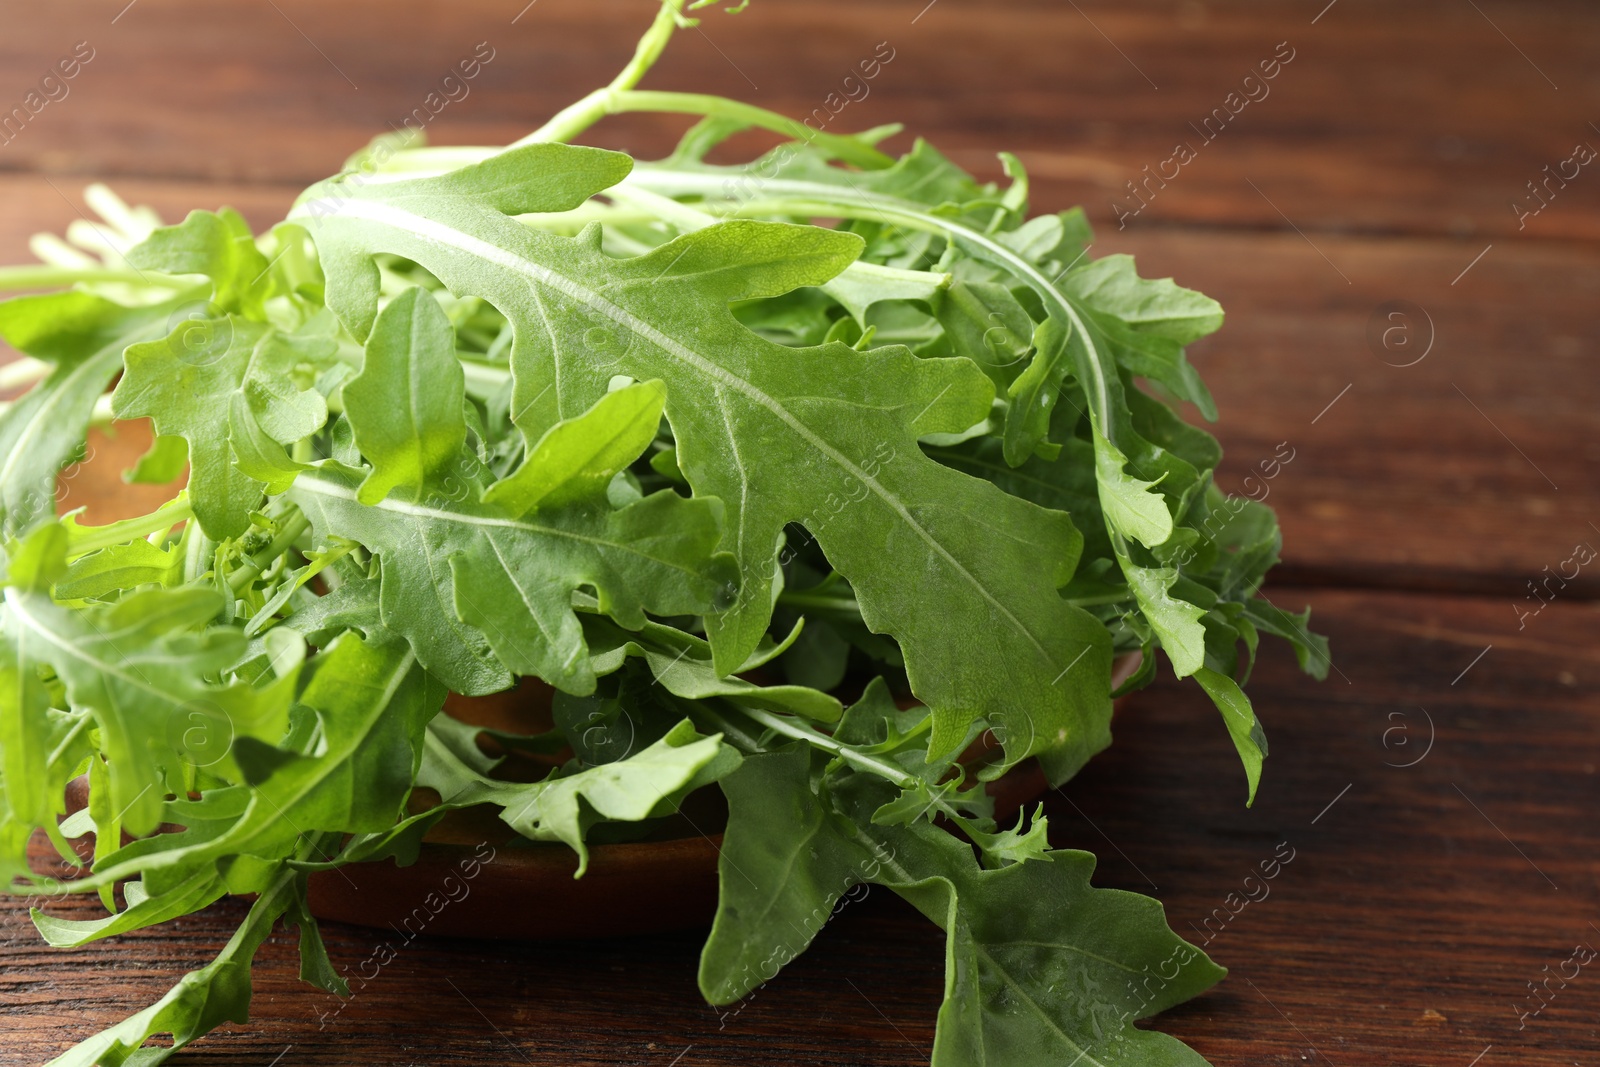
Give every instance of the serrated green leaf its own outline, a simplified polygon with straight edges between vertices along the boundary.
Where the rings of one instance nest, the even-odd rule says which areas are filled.
[[[255,434],[232,426],[235,419],[254,420],[263,436],[283,445],[295,442],[321,429],[328,416],[323,395],[298,380],[296,367],[328,362],[335,352],[332,339],[316,333],[294,336],[240,317],[182,322],[167,339],[134,345],[124,355],[126,369],[112,396],[113,412],[120,418],[150,417],[159,435],[183,437],[188,443],[190,466],[189,492],[196,516],[207,535],[217,539],[243,534],[263,491],[263,483],[245,474],[236,463],[229,437],[247,441]]]
[[[633,822],[673,811],[688,787],[704,784],[700,773],[714,761],[720,761],[724,772],[737,762],[737,756],[721,742],[720,735],[701,737],[686,719],[657,742],[626,758],[533,783],[510,783],[487,778],[462,761],[430,732],[417,784],[436,790],[446,805],[491,804],[501,808],[501,819],[530,840],[561,840],[580,856],[575,878],[587,871],[588,851],[583,838],[595,815],[614,821]]]
[[[1177,569],[1170,567],[1142,567],[1121,556],[1121,568],[1145,618],[1160,638],[1163,649],[1172,663],[1177,677],[1186,677],[1202,669],[1205,652],[1205,630],[1200,621],[1206,609],[1172,594],[1172,589],[1179,576]]]
[[[213,303],[220,312],[241,314],[253,319],[263,319],[263,302],[271,286],[268,260],[258,250],[247,222],[236,211],[224,207],[220,212],[192,211],[181,224],[159,229],[127,253],[127,261],[135,268],[179,275],[205,275],[213,280]]]
[[[853,886],[870,878],[883,861],[868,859],[864,867],[856,844],[846,833],[840,820],[817,801],[811,790],[809,749],[801,745],[749,758],[720,784],[731,811],[719,859],[719,900],[717,916],[701,955],[698,980],[701,993],[712,1006],[733,1003],[776,974],[804,950],[826,922],[840,897]]]
[[[124,347],[158,335],[176,302],[131,309],[87,293],[75,291],[17,298],[0,303],[0,336],[18,350],[55,364],[55,369],[35,387],[0,412],[0,529],[11,535],[41,519],[55,515],[57,473],[81,454],[94,405],[121,367]]]
[[[784,348],[749,333],[728,311],[729,303],[825,282],[855,259],[862,245],[853,235],[790,225],[731,222],[690,233],[636,259],[615,261],[598,250],[598,229],[572,240],[529,230],[498,213],[563,210],[620,178],[627,161],[595,150],[531,144],[443,177],[376,183],[352,190],[310,228],[330,269],[330,302],[359,337],[373,320],[377,292],[367,260],[384,251],[415,259],[454,290],[482,295],[515,323],[513,416],[530,437],[592,405],[616,373],[665,381],[679,465],[696,492],[719,497],[728,508],[727,544],[740,561],[742,596],[708,624],[720,671],[735,669],[761,639],[771,615],[772,547],[786,522],[807,522],[835,568],[853,581],[867,626],[899,640],[914,690],[936,709],[938,741],[951,744],[980,716],[1008,722],[1021,748],[1006,751],[1015,760],[1045,748],[1064,748],[1078,765],[1107,742],[1109,647],[1103,628],[1054,594],[1076,563],[1078,538],[1068,519],[1024,503],[926,459],[915,442],[923,433],[962,431],[988,415],[991,383],[967,360],[916,360],[905,349]],[[914,591],[900,578],[919,575]],[[760,454],[763,476],[749,465]]]
[[[713,1004],[732,1002],[771,976],[804,948],[844,892],[861,881],[884,884],[906,898],[947,932],[946,987],[933,1058],[934,1067],[967,1067],[993,1063],[1204,1064],[1196,1054],[1164,1035],[1134,1027],[1133,1023],[1202,992],[1224,972],[1166,928],[1159,903],[1136,894],[1091,888],[1092,855],[1064,850],[1049,852],[1050,862],[1016,863],[994,871],[979,867],[968,846],[926,822],[908,827],[872,826],[865,817],[885,796],[880,786],[850,778],[839,783],[838,807],[814,791],[810,753],[796,746],[749,759],[722,784],[731,804],[720,869],[723,899],[701,961],[701,990]],[[1141,984],[1129,978],[1157,975]]]
[[[641,455],[657,435],[666,398],[665,388],[659,380],[629,386],[607,393],[588,411],[553,425],[530,450],[527,459],[517,470],[490,486],[484,495],[484,502],[503,507],[515,514],[526,514],[535,509],[557,507],[602,496],[613,477]]]
[[[252,904],[243,923],[212,962],[185,975],[164,997],[146,1009],[88,1039],[49,1062],[48,1067],[118,1067],[131,1061],[142,1067],[153,1067],[224,1022],[247,1022],[251,996],[250,973],[252,959],[280,916],[294,903],[303,874],[288,869],[277,876]],[[158,1034],[171,1034],[172,1045],[142,1048],[147,1039]]]
[[[424,665],[457,692],[479,694],[507,688],[514,674],[535,674],[573,693],[592,692],[594,679],[570,595],[582,585],[598,590],[602,609],[628,626],[642,626],[646,609],[667,615],[706,612],[732,580],[727,558],[714,552],[721,531],[716,501],[685,499],[665,490],[616,511],[599,502],[541,511],[523,518],[491,505],[439,496],[417,504],[390,498],[372,507],[359,504],[354,486],[334,473],[302,474],[288,494],[308,516],[321,537],[336,536],[360,542],[382,559],[381,603],[385,625],[408,639]]]
[[[1158,482],[1141,480],[1128,471],[1128,458],[1100,432],[1096,431],[1093,440],[1098,492],[1102,510],[1109,524],[1116,530],[1152,548],[1170,539],[1174,528],[1171,514],[1161,495],[1152,491]]]
[[[446,692],[426,676],[405,644],[388,635],[366,640],[347,633],[307,664],[310,679],[297,701],[312,714],[277,747],[270,740],[244,735],[235,738],[229,764],[244,769],[236,784],[211,789],[196,803],[181,801],[168,805],[165,818],[188,829],[130,843],[99,859],[86,885],[109,884],[136,872],[181,882],[197,869],[215,870],[218,860],[242,856],[284,858],[304,834],[325,830],[367,834],[380,834],[394,825],[414,780],[421,756],[423,727],[437,713]]]
[[[1011,829],[989,833],[968,828],[964,831],[982,851],[985,866],[992,868],[1033,860],[1049,860],[1051,856],[1048,834],[1048,819],[1044,816],[1042,803],[1036,810],[1030,820],[1025,812],[1019,812],[1017,825]]]
[[[188,872],[176,886],[168,887],[158,895],[145,895],[139,883],[130,883],[124,888],[128,896],[128,907],[105,917],[93,920],[68,920],[49,915],[37,908],[31,909],[30,916],[41,937],[53,947],[77,947],[98,940],[141,929],[200,910],[226,894],[227,887],[215,870],[202,867]]]
[[[418,500],[429,483],[458,462],[468,432],[464,416],[464,374],[455,353],[455,334],[448,319],[428,291],[412,286],[389,303],[378,316],[367,340],[362,372],[343,386],[346,410],[357,446],[372,466],[357,496],[363,504],[374,504],[398,488],[400,499]]]
[[[1145,279],[1138,276],[1132,255],[1117,254],[1090,261],[1068,273],[1060,280],[1064,292],[1091,308],[1113,316],[1136,331],[1166,338],[1181,345],[1186,345],[1220,329],[1224,317],[1222,308],[1214,299],[1176,285],[1171,278]]]
[[[1308,607],[1298,615],[1290,613],[1263,599],[1255,599],[1245,603],[1246,617],[1262,631],[1287,641],[1293,646],[1300,669],[1320,680],[1325,679],[1332,664],[1327,637],[1312,633],[1309,629],[1311,611]]]
[[[160,822],[166,782],[184,766],[229,766],[228,742],[247,735],[274,741],[283,731],[295,680],[293,673],[264,688],[208,682],[238,658],[243,642],[237,633],[218,630],[195,632],[219,612],[218,595],[204,589],[158,590],[137,593],[112,605],[77,612],[58,606],[42,593],[14,586],[6,590],[3,626],[8,661],[18,665],[9,681],[26,689],[39,664],[48,664],[61,679],[73,707],[91,712],[101,731],[103,751],[110,762],[112,797],[130,833],[146,835]],[[35,709],[39,702],[25,692],[17,698],[8,693],[0,704]]]

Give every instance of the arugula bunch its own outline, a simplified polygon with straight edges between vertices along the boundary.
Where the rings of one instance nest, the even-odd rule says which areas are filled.
[[[1002,824],[985,784],[1032,760],[1058,785],[1110,742],[1113,657],[1142,657],[1123,693],[1150,682],[1160,657],[1211,695],[1240,754],[1253,800],[1267,742],[1241,688],[1262,632],[1285,639],[1320,678],[1326,644],[1256,593],[1280,546],[1272,512],[1216,489],[1217,442],[1176,413],[1181,402],[1216,413],[1183,348],[1222,324],[1217,303],[1165,280],[1140,279],[1128,256],[1093,257],[1082,210],[1028,218],[1026,174],[1006,155],[1007,188],[978,183],[921,140],[896,159],[878,148],[898,127],[839,137],[730,99],[634,89],[685,16],[682,0],[668,0],[624,73],[512,147],[432,149],[383,137],[301,197],[287,220],[259,238],[228,209],[169,226],[96,187],[89,198],[106,219],[98,258],[50,237],[35,241],[45,265],[0,271],[8,289],[72,288],[0,302],[0,336],[29,356],[5,375],[37,383],[0,413],[0,521],[7,539],[0,663],[0,875],[16,894],[98,893],[108,914],[92,922],[33,914],[48,943],[72,947],[187,915],[232,892],[257,894],[244,924],[220,954],[151,1007],[63,1054],[57,1065],[153,1063],[249,1007],[251,957],[279,919],[298,928],[304,979],[347,994],[305,903],[309,874],[348,862],[414,859],[424,834],[451,810],[488,805],[522,838],[570,845],[650,831],[698,789],[718,787],[727,803],[719,912],[701,958],[700,988],[713,1005],[736,1002],[805,948],[843,894],[862,882],[891,887],[946,933],[947,971],[935,1064],[1203,1063],[1190,1049],[1135,1022],[1205,990],[1224,972],[1169,930],[1155,900],[1090,886],[1091,855],[1050,848],[1043,814]],[[95,527],[55,514],[54,483],[99,422],[149,418],[156,442],[127,477],[186,486],[152,514]],[[536,782],[484,754],[479,730],[441,711],[445,694],[488,695],[531,675],[555,687],[553,731],[499,742],[565,760]],[[627,109],[700,115],[673,155],[652,163],[569,143],[603,115]],[[793,138],[739,167],[708,163],[710,152],[751,127]],[[41,830],[77,874],[61,881],[30,870],[26,845]],[[64,818],[68,781],[87,775],[88,806]],[[91,864],[72,845],[92,834]]]

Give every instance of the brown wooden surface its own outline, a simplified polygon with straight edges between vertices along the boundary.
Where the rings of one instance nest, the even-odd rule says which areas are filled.
[[[1286,533],[1285,566],[1270,596],[1285,607],[1313,603],[1338,669],[1317,685],[1273,649],[1251,685],[1273,748],[1256,808],[1242,808],[1243,777],[1215,713],[1191,687],[1159,683],[1118,718],[1118,743],[1051,802],[1058,841],[1101,856],[1099,883],[1152,892],[1188,934],[1283,840],[1297,851],[1264,902],[1249,905],[1208,948],[1233,971],[1221,988],[1159,1021],[1219,1064],[1570,1064],[1600,1055],[1600,979],[1587,968],[1519,1031],[1529,989],[1582,942],[1598,948],[1599,579],[1587,572],[1519,632],[1523,583],[1600,537],[1596,291],[1600,286],[1600,174],[1590,165],[1520,232],[1508,202],[1581,139],[1600,146],[1600,16],[1589,5],[1488,2],[1079,3],[943,0],[870,3],[763,1],[683,36],[650,85],[731,93],[794,114],[816,107],[855,61],[887,39],[897,55],[839,128],[899,120],[989,176],[995,150],[1018,150],[1033,171],[1038,209],[1086,203],[1104,251],[1134,251],[1145,274],[1169,274],[1222,300],[1229,325],[1191,352],[1218,398],[1228,491],[1285,440],[1296,457],[1270,485]],[[50,62],[85,38],[98,50],[71,90],[0,152],[0,262],[25,261],[27,234],[71,222],[83,183],[99,178],[176,220],[190,207],[232,203],[260,226],[276,220],[298,189],[410,110],[455,60],[486,39],[498,52],[471,92],[430,126],[439,144],[514,138],[620,65],[651,6],[646,0],[539,0],[512,23],[524,1],[201,4],[188,0],[98,1],[9,11],[0,45],[0,91],[18,99]],[[876,890],[737,1014],[719,1018],[694,993],[695,935],[539,947],[419,938],[336,1018],[334,1001],[297,983],[292,939],[278,934],[258,957],[256,1022],[211,1037],[181,1062],[425,1064],[918,1064],[929,1052],[942,960],[933,930]],[[221,945],[243,909],[236,903],[82,952],[40,948],[18,903],[0,905],[0,1063],[35,1064],[146,1003]],[[1109,200],[1286,39],[1297,58],[1121,232]],[[1366,340],[1374,308],[1397,299],[1421,305],[1436,337],[1427,359],[1402,369]],[[661,152],[683,123],[630,116],[597,128],[594,144]],[[370,930],[328,925],[334,959],[354,965],[378,944]],[[97,468],[71,481],[70,506],[104,500]]]
[[[1592,697],[1600,672],[1600,616],[1589,603],[1552,604],[1519,635],[1500,599],[1280,588],[1271,595],[1281,604],[1314,603],[1344,677],[1309,686],[1279,650],[1265,657],[1251,688],[1274,749],[1256,807],[1244,809],[1242,772],[1213,711],[1193,687],[1164,682],[1139,696],[1118,719],[1116,744],[1048,805],[1059,844],[1087,848],[1102,857],[1097,883],[1154,893],[1188,936],[1283,841],[1296,851],[1264,900],[1246,906],[1207,947],[1233,972],[1220,988],[1160,1020],[1219,1065],[1308,1063],[1464,1065],[1491,1043],[1493,1062],[1567,1064],[1600,1050],[1600,977],[1585,972],[1519,1034],[1517,1014],[1546,963],[1554,970],[1580,941],[1600,948],[1597,872],[1600,734]],[[293,937],[277,934],[258,957],[256,1020],[202,1044],[183,1062],[265,1064],[291,1044],[287,1064],[666,1064],[692,1044],[683,1065],[920,1064],[929,1049],[943,963],[935,934],[921,918],[877,890],[843,912],[808,953],[726,1020],[695,998],[696,935],[526,946],[425,937],[403,948],[379,978],[318,1030],[337,1002],[297,983]],[[230,901],[162,928],[82,951],[51,951],[38,946],[20,906],[0,910],[0,1019],[12,1029],[0,1062],[33,1063],[159,995],[180,969],[218,949],[243,909]],[[335,960],[355,966],[386,938],[370,930],[329,924],[324,931]],[[1453,687],[1450,683],[1488,643],[1496,646]],[[90,916],[93,904],[74,900],[61,914]]]

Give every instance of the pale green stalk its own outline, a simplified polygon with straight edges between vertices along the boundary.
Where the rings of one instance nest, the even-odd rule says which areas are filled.
[[[142,272],[130,269],[94,268],[48,265],[23,265],[0,268],[0,291],[10,291],[51,288],[78,283],[111,283],[139,285],[177,290],[190,287],[193,282],[185,282],[157,272]]]
[[[181,495],[151,513],[100,526],[70,526],[67,553],[70,558],[76,558],[100,549],[123,544],[161,530],[167,530],[193,516],[186,494]]]

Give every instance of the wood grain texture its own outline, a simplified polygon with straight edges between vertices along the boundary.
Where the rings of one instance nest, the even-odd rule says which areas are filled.
[[[1117,743],[1048,804],[1058,845],[1087,848],[1102,858],[1096,883],[1151,893],[1163,901],[1174,927],[1200,942],[1206,921],[1284,841],[1293,852],[1263,899],[1212,925],[1209,950],[1233,972],[1218,989],[1159,1021],[1221,1066],[1294,1063],[1465,1064],[1491,1043],[1493,1062],[1562,1065],[1600,1053],[1600,977],[1586,970],[1519,1032],[1528,987],[1581,943],[1600,948],[1597,872],[1600,728],[1593,697],[1600,670],[1600,614],[1589,604],[1554,602],[1519,635],[1499,600],[1280,588],[1269,594],[1285,607],[1309,601],[1333,643],[1337,672],[1324,684],[1308,683],[1276,648],[1261,663],[1251,689],[1273,747],[1255,808],[1243,808],[1244,780],[1217,714],[1193,687],[1164,681],[1137,696],[1119,717]],[[399,956],[337,1015],[335,999],[298,984],[292,937],[277,933],[258,958],[254,1023],[213,1036],[183,1062],[266,1065],[292,1044],[285,1062],[314,1064],[515,1063],[565,1065],[669,1064],[690,1046],[680,1065],[911,1065],[926,1062],[943,965],[934,930],[879,889],[846,908],[806,955],[726,1018],[696,999],[696,933],[622,941],[526,945],[391,935]],[[37,945],[20,904],[0,906],[0,1064],[34,1064],[159,995],[180,972],[216,951],[243,911],[237,902],[93,949],[52,952]],[[329,924],[324,931],[336,962],[354,971],[386,938],[375,931]],[[88,917],[94,905],[73,901],[61,913]],[[1489,643],[1495,647],[1453,686],[1452,681]]]
[[[1159,1022],[1225,1065],[1586,1063],[1600,1054],[1600,979],[1588,967],[1523,1026],[1530,990],[1582,943],[1600,948],[1598,847],[1600,582],[1586,573],[1519,629],[1526,582],[1599,537],[1595,294],[1600,278],[1600,176],[1587,167],[1521,228],[1509,203],[1583,139],[1600,146],[1600,68],[1592,61],[1600,12],[1583,3],[1102,2],[760,0],[738,19],[714,15],[680,40],[649,84],[738,95],[786,113],[808,113],[882,40],[896,57],[832,129],[903,121],[988,178],[1002,148],[1023,155],[1042,211],[1086,203],[1104,252],[1135,252],[1146,275],[1170,275],[1223,301],[1229,325],[1191,351],[1222,408],[1223,489],[1250,493],[1245,477],[1283,441],[1296,456],[1269,485],[1287,540],[1274,601],[1315,606],[1338,670],[1314,684],[1274,649],[1250,686],[1273,747],[1255,809],[1242,808],[1244,780],[1216,713],[1192,687],[1159,682],[1118,719],[1118,743],[1049,803],[1057,842],[1099,855],[1098,883],[1153,893],[1191,938],[1283,841],[1296,857],[1207,947],[1234,972],[1220,988]],[[0,49],[0,107],[9,108],[77,40],[92,42],[95,60],[0,153],[0,263],[25,260],[27,234],[78,218],[80,186],[99,178],[176,220],[190,207],[232,204],[260,227],[278,219],[298,189],[407,114],[479,40],[497,56],[428,129],[436,143],[488,143],[516,137],[622,64],[649,0],[489,0],[207,5],[188,0],[94,0],[8,11]],[[941,952],[932,928],[882,891],[846,909],[809,951],[733,1015],[707,1009],[695,994],[696,935],[539,946],[419,937],[346,1007],[298,983],[292,938],[276,934],[259,955],[253,1024],[218,1032],[180,1062],[244,1064],[925,1064],[940,990]],[[0,905],[0,1064],[35,1064],[152,1000],[221,945],[244,910],[238,902],[81,952],[43,949],[16,900]],[[1280,77],[1119,231],[1111,204],[1283,40],[1296,50]],[[142,440],[136,424],[66,484],[95,522],[140,505],[113,477]],[[1435,343],[1419,364],[1368,339],[1378,306],[1400,299],[1421,306]],[[595,129],[592,142],[648,155],[664,151],[684,122],[622,115]],[[356,969],[383,938],[332,923],[324,930],[335,960]]]
[[[1438,0],[1400,6],[1369,0],[1340,0],[1312,24],[1323,3],[1147,0],[1137,3],[943,0],[920,16],[926,0],[769,1],[735,18],[712,12],[699,32],[686,33],[650,78],[652,87],[733,94],[790,114],[809,114],[881,40],[896,54],[864,99],[843,109],[830,128],[852,130],[900,120],[973,167],[997,175],[996,150],[1021,152],[1049,198],[1085,202],[1097,224],[1113,219],[1112,199],[1188,140],[1199,156],[1135,219],[1134,228],[1180,223],[1279,229],[1286,215],[1304,230],[1504,236],[1519,232],[1559,237],[1600,236],[1600,178],[1584,170],[1521,232],[1509,202],[1586,138],[1600,147],[1594,106],[1600,86],[1592,48],[1600,13],[1576,0],[1536,5]],[[503,143],[522,134],[622,66],[653,5],[642,0],[480,0],[457,3],[289,0],[222,7],[178,0],[93,0],[70,8],[23,4],[8,13],[0,53],[8,107],[79,39],[96,50],[65,99],[47,106],[0,155],[0,167],[103,176],[131,175],[300,184],[325,176],[356,147],[402,120],[480,40],[496,51],[466,98],[445,108],[427,127],[439,143]],[[1192,130],[1285,40],[1295,59],[1210,142]],[[597,130],[597,143],[647,153],[663,152],[683,124],[627,115]]]
[[[1132,251],[1146,276],[1169,275],[1220,300],[1229,317],[1222,330],[1189,351],[1216,398],[1221,418],[1212,428],[1226,448],[1217,483],[1227,492],[1264,497],[1278,512],[1284,531],[1287,580],[1526,594],[1526,583],[1568,558],[1581,540],[1600,546],[1600,442],[1600,322],[1593,313],[1593,294],[1600,289],[1600,255],[1593,246],[1533,241],[1497,245],[1455,285],[1450,283],[1481,248],[1448,239],[1369,239],[1317,235],[1315,249],[1299,235],[1172,233],[1105,238],[1095,252]],[[1258,466],[1272,459],[1282,441],[1294,450],[1294,460],[1263,485]],[[1410,347],[1385,348],[1368,340],[1375,317],[1383,330],[1403,330]],[[1415,305],[1402,319],[1387,320],[1380,309],[1402,299]],[[1585,596],[1600,593],[1595,575],[1580,576]]]

